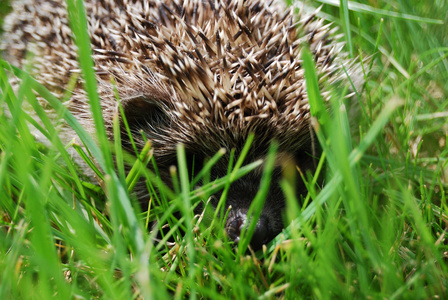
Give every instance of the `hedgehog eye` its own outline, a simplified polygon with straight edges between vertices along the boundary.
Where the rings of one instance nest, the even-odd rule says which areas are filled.
[[[144,124],[149,124],[153,128],[162,128],[166,127],[169,123],[169,117],[163,108],[163,104],[161,102],[151,98],[144,95],[138,95],[122,99],[122,103],[125,117],[130,127],[142,126]]]

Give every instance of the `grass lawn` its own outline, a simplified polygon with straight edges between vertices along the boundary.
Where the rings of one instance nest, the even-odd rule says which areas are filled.
[[[448,270],[447,222],[448,158],[448,1],[387,0],[313,0],[306,3],[315,7],[324,4],[320,14],[345,33],[346,51],[354,57],[362,57],[365,80],[364,88],[349,99],[344,97],[344,89],[334,91],[325,111],[315,114],[316,132],[323,149],[323,159],[318,172],[325,174],[324,184],[317,184],[312,174],[306,174],[309,192],[305,200],[310,205],[299,207],[287,177],[281,183],[287,200],[286,229],[258,253],[249,252],[243,240],[236,250],[223,234],[223,218],[208,208],[201,217],[192,213],[199,200],[206,204],[208,196],[219,189],[226,189],[231,181],[258,167],[257,163],[245,165],[242,157],[236,157],[228,176],[194,190],[196,178],[189,178],[184,149],[179,146],[178,165],[172,175],[179,179],[172,192],[162,184],[155,173],[142,166],[152,163],[150,146],[145,148],[137,161],[122,152],[119,143],[109,145],[104,130],[99,129],[98,143],[94,142],[54,96],[25,73],[0,60],[0,299],[127,299],[184,298],[201,299],[309,298],[322,299],[446,299]],[[90,153],[73,143],[66,144],[59,139],[57,124],[51,122],[37,101],[33,90],[45,98],[82,138]],[[95,157],[102,170],[91,164],[102,184],[85,177],[67,152],[72,146],[90,162],[90,156]],[[315,109],[324,105],[319,96],[312,60],[305,52],[303,59],[311,105]],[[146,177],[149,193],[153,195],[149,212],[142,212],[131,192],[140,177]],[[86,90],[92,98],[93,115],[100,124],[101,112],[95,97],[95,79],[86,83]],[[82,67],[90,64],[88,39],[80,40]],[[35,127],[50,139],[50,146],[36,142],[31,132]],[[13,93],[8,80],[14,73],[23,79],[18,93]],[[206,178],[213,161],[223,154],[218,152],[199,175]],[[124,171],[123,161],[130,161],[134,167],[127,175]],[[5,1],[0,3],[0,19],[8,10]],[[264,179],[268,180],[272,165],[267,162]],[[83,67],[86,78],[93,77],[93,70]],[[163,224],[169,224],[169,230],[159,233]],[[77,28],[81,37],[86,27]],[[260,190],[260,200],[268,192]]]

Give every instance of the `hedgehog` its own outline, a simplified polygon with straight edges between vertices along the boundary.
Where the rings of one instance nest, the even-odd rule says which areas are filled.
[[[296,3],[296,9],[288,9],[281,3],[275,1],[249,0],[192,0],[188,1],[166,0],[84,0],[94,64],[105,124],[110,139],[113,139],[112,120],[117,108],[116,89],[134,140],[141,151],[145,141],[141,134],[152,143],[155,158],[162,180],[170,184],[170,166],[176,165],[176,146],[181,143],[185,148],[188,160],[193,160],[196,167],[222,149],[227,152],[211,170],[212,179],[227,175],[231,151],[239,155],[249,135],[255,137],[245,161],[265,160],[270,143],[274,141],[279,145],[278,159],[294,165],[302,172],[314,172],[320,154],[310,122],[311,118],[301,56],[304,47],[309,47],[314,57],[320,82],[345,82],[349,74],[356,74],[355,63],[342,51],[343,44],[336,28],[317,17],[317,12],[305,13],[301,5]],[[25,67],[27,50],[34,54],[32,74],[58,97],[64,93],[69,79],[79,71],[77,50],[69,24],[66,3],[62,0],[22,0],[13,2],[13,11],[5,20],[3,39],[0,46],[3,58],[18,67]],[[250,205],[259,188],[262,170],[258,169],[231,184],[225,204],[229,211],[225,226],[229,238],[238,244],[243,226],[249,222],[247,214]],[[256,250],[271,240],[283,230],[285,201],[279,182],[281,178],[281,163],[277,163],[267,197],[250,244]],[[67,106],[86,129],[94,128],[86,94],[82,88],[82,77],[73,91]],[[144,208],[150,197],[143,184],[135,193]],[[296,186],[298,200],[308,191],[298,175]],[[133,153],[129,137],[123,129],[122,149]],[[216,208],[219,192],[210,203]],[[329,91],[324,89],[321,94],[326,97]]]

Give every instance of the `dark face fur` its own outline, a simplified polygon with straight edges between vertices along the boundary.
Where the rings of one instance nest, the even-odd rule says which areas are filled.
[[[284,152],[279,152],[276,159],[274,171],[273,171],[269,188],[260,217],[257,221],[254,233],[250,242],[252,249],[257,250],[264,244],[266,244],[282,231],[284,227],[285,198],[283,192],[280,187],[280,181],[283,177],[283,168],[293,168],[296,174],[295,179],[296,196],[299,202],[301,202],[301,198],[306,196],[307,190],[295,169],[299,164],[302,172],[310,171],[314,171],[315,160],[311,157],[311,153],[307,153],[301,152],[294,155]],[[241,230],[248,223],[253,221],[248,220],[247,213],[253,201],[259,190],[263,174],[263,165],[244,177],[231,184],[226,200],[226,208],[231,207],[227,218],[225,227],[229,238],[238,243],[240,239]],[[214,198],[218,200],[222,193],[217,193]],[[221,167],[221,172],[225,172],[227,170]],[[212,202],[212,206],[218,204]],[[255,160],[250,158],[250,154],[249,161]],[[226,173],[221,173],[222,177]]]
[[[255,171],[238,180],[230,186],[226,200],[226,208],[231,207],[225,224],[225,228],[229,238],[237,243],[240,241],[240,236],[242,228],[249,223],[247,213],[252,202],[260,188],[260,184],[262,175],[260,171]],[[283,193],[280,188],[279,181],[281,178],[281,172],[280,167],[277,167],[272,175],[268,194],[260,217],[257,221],[255,231],[250,243],[252,249],[257,250],[264,244],[266,244],[278,234],[284,227],[283,216],[285,205],[285,201]],[[215,198],[219,199],[221,193],[218,193]]]

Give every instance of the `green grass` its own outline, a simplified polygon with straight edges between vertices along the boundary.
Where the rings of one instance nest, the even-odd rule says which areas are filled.
[[[198,201],[206,203],[209,196],[224,188],[221,205],[231,182],[259,166],[260,162],[244,165],[243,157],[235,157],[226,177],[207,183],[210,167],[223,153],[216,154],[199,174],[206,182],[198,191],[193,188],[198,179],[189,177],[184,150],[179,146],[178,167],[172,170],[177,182],[172,191],[164,186],[154,172],[142,167],[152,160],[150,145],[135,159],[122,152],[118,144],[110,144],[105,137],[91,63],[87,33],[73,0],[71,13],[80,52],[80,59],[98,134],[97,144],[82,128],[60,102],[26,73],[1,62],[0,83],[0,299],[101,298],[111,299],[154,298],[177,298],[247,299],[283,297],[289,299],[371,298],[410,299],[446,298],[448,273],[446,227],[448,216],[446,199],[448,169],[446,140],[448,133],[448,50],[447,1],[388,0],[355,2],[349,1],[309,1],[316,6],[325,3],[341,4],[341,8],[324,4],[321,14],[348,32],[346,51],[365,58],[365,87],[350,99],[343,98],[344,90],[335,90],[328,104],[323,104],[318,91],[312,60],[305,50],[304,64],[317,135],[324,151],[326,178],[323,187],[317,186],[313,177],[306,174],[309,190],[307,207],[298,207],[290,181],[286,177],[281,183],[288,203],[285,231],[259,253],[246,254],[247,240],[234,249],[223,234],[223,217],[206,208],[203,216],[194,216],[193,210]],[[91,153],[84,154],[88,161],[91,154],[103,171],[97,171],[104,184],[96,185],[81,174],[67,152],[70,146],[59,139],[57,126],[45,115],[32,90],[44,97],[78,134]],[[141,176],[148,180],[148,189],[153,197],[150,211],[141,213],[130,191]],[[52,141],[50,146],[37,144],[31,133],[29,124],[33,124]],[[267,191],[261,188],[250,211],[257,216]],[[262,179],[269,183],[275,149],[273,144]],[[13,74],[23,79],[18,93],[13,93],[7,80]],[[170,230],[156,240],[157,230],[164,224],[170,224]],[[127,175],[124,171],[123,161],[130,162],[134,167]],[[151,231],[147,227],[155,220],[158,227]],[[37,124],[31,116],[37,116],[41,121]],[[251,136],[246,145],[250,152]],[[246,235],[250,236],[253,228],[248,228]],[[118,166],[115,172],[113,153]]]

